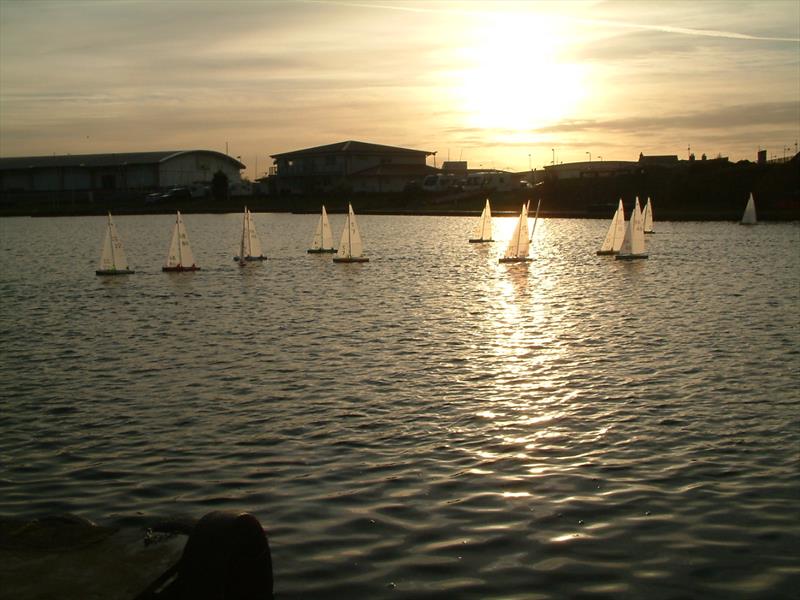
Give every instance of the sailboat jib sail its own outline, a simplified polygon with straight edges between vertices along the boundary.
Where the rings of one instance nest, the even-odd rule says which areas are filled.
[[[116,226],[109,211],[99,265],[95,275],[116,275],[133,274],[134,272],[129,266],[124,248]]]
[[[530,242],[532,243],[535,232],[538,219],[539,212],[541,204],[541,198],[537,201],[537,206],[533,222],[530,233]],[[530,201],[528,201],[526,205],[526,213],[529,209]]]
[[[752,225],[757,223],[755,203],[754,202],[753,194],[750,193],[743,215],[741,219],[740,223],[744,225]]]
[[[619,252],[625,236],[625,221],[623,204],[621,199],[620,199],[605,238],[601,247],[597,252],[597,255],[612,255]]]
[[[651,199],[648,197],[646,204],[643,211],[643,228],[645,234],[654,234],[653,217],[653,212]]]
[[[493,242],[492,235],[492,220],[490,204],[489,199],[487,199],[484,207],[474,232],[473,237],[469,239],[469,243],[478,243]]]
[[[619,252],[614,258],[624,260],[643,259],[649,257],[645,250],[645,243],[643,221],[643,217],[637,196],[635,203],[634,209],[627,227],[622,245]]]
[[[513,232],[505,251],[504,256],[499,259],[500,263],[521,262],[528,262],[532,260],[528,255],[529,251],[530,241],[528,225],[528,215],[527,206],[523,204]]]
[[[178,210],[172,232],[172,236],[165,264],[162,268],[162,271],[172,272],[195,271],[200,269],[196,265],[189,241],[188,235],[180,213]]]
[[[348,204],[348,212],[345,224],[342,233],[337,254],[332,261],[339,263],[362,262],[367,262],[370,260],[363,256],[363,245],[352,204]]]
[[[234,260],[239,261],[241,264],[245,262],[266,260],[262,250],[261,244],[257,233],[255,223],[251,212],[245,207],[244,209],[242,227],[242,235],[240,245],[239,255],[234,257]]]
[[[322,204],[321,214],[317,223],[311,247],[306,251],[309,253],[335,253],[336,249],[333,245],[333,239],[328,217],[325,206]]]

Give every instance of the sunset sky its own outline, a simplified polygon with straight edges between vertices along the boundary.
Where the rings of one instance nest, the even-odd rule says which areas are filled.
[[[754,160],[760,147],[777,156],[794,153],[800,133],[800,4],[797,0],[708,2],[640,1],[507,2],[321,1],[60,1],[0,0],[0,156],[196,149],[228,150],[247,164],[247,177],[270,167],[268,155],[350,139],[438,152],[435,160],[468,160],[470,166],[518,170],[580,160],[636,160],[639,154],[707,154]]]

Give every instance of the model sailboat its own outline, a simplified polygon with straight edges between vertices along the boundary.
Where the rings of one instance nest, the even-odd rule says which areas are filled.
[[[309,253],[335,253],[337,249],[333,247],[331,227],[330,226],[327,213],[324,205],[322,204],[321,215],[317,224],[311,248],[306,251]]]
[[[491,210],[489,200],[487,199],[474,233],[474,237],[468,240],[471,243],[476,243],[493,242],[492,235]]]
[[[635,203],[634,209],[627,227],[622,245],[619,252],[614,258],[621,260],[628,260],[648,258],[645,248],[645,243],[643,222],[643,218],[637,197]]]
[[[355,215],[351,204],[348,204],[348,213],[345,225],[341,237],[337,254],[332,260],[338,263],[369,262],[368,258],[362,256],[363,250],[363,246]]]
[[[233,258],[238,261],[241,266],[247,263],[245,262],[266,260],[263,254],[259,238],[258,237],[255,225],[251,212],[245,206],[243,215],[242,234],[240,244],[239,256]]]
[[[654,233],[653,222],[653,213],[651,199],[648,197],[646,204],[643,211],[643,229],[645,234],[650,234]]]
[[[748,201],[745,210],[741,219],[740,223],[744,225],[753,225],[757,223],[756,212],[753,195],[750,193]]]
[[[130,269],[123,245],[109,211],[105,236],[101,252],[99,267],[96,271],[96,275],[119,275],[132,274],[135,272]]]
[[[601,247],[597,252],[597,255],[613,255],[618,253],[622,245],[625,235],[625,220],[623,204],[622,200],[620,199],[604,241]]]
[[[512,236],[505,251],[504,256],[499,259],[499,263],[524,262],[528,262],[532,260],[528,255],[529,252],[530,240],[528,228],[528,213],[527,206],[523,203],[520,215],[515,226]]]
[[[178,210],[175,224],[173,228],[171,240],[165,265],[162,267],[162,271],[171,272],[196,271],[200,269],[196,265],[190,245],[187,232],[179,211]]]

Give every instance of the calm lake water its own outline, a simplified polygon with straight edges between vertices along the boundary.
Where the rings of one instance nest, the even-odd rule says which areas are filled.
[[[657,234],[646,237],[650,259],[631,263],[595,256],[609,221],[547,219],[537,224],[532,264],[499,265],[504,244],[467,244],[476,218],[359,216],[369,264],[335,265],[329,256],[306,255],[317,216],[261,213],[254,215],[268,261],[241,269],[235,263],[241,215],[185,215],[185,221],[201,273],[161,273],[174,216],[132,216],[115,218],[136,275],[104,279],[95,276],[105,218],[0,219],[0,514],[32,517],[69,511],[104,524],[138,527],[170,514],[199,516],[218,508],[254,513],[270,533],[278,598],[790,598],[800,586],[800,232],[799,224],[656,223]],[[511,218],[495,220],[495,239],[508,239],[514,225]],[[345,217],[331,215],[336,241]]]

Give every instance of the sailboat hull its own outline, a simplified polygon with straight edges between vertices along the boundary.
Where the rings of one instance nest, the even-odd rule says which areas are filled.
[[[469,239],[469,243],[491,243],[495,241],[492,239]]]
[[[529,257],[503,257],[499,259],[499,263],[511,263],[528,262],[532,262],[533,259]]]
[[[104,276],[109,275],[107,276],[118,275],[128,275],[136,273],[134,270],[127,270],[129,269],[121,270],[114,269],[112,270],[96,270],[96,275],[100,276]]]
[[[617,252],[613,250],[606,250],[608,251],[603,250],[599,250],[595,253],[599,256],[608,256],[615,255],[619,252]]]
[[[162,267],[162,272],[188,272],[199,271],[201,268],[194,266],[186,267],[179,265],[177,266],[172,266],[170,267],[166,266]]]
[[[364,263],[369,262],[369,259],[364,257],[334,257],[332,262],[339,263]]]
[[[648,258],[648,254],[617,254],[614,259],[621,260],[627,260],[646,259]]]
[[[244,256],[244,261],[248,262],[261,261],[267,260],[267,257],[261,256],[246,256],[245,258]],[[240,257],[236,256],[232,259],[235,261],[240,262]]]
[[[307,253],[314,254],[337,253],[337,249],[333,248],[320,248],[318,249],[309,249],[308,248]]]

